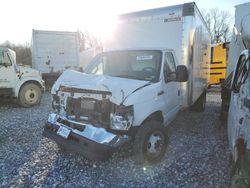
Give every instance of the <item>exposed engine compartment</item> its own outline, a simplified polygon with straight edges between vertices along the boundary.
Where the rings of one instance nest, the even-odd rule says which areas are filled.
[[[124,124],[124,128],[129,128],[132,124],[133,118],[132,116],[133,112],[133,108],[121,105],[119,106],[113,103],[109,100],[112,94],[106,91],[100,91],[90,90],[61,86],[56,94],[52,94],[52,106],[55,111],[60,115],[72,120],[79,122],[87,123],[91,123],[97,127],[101,127],[107,129],[109,129],[112,124],[116,125],[117,121],[122,124]]]

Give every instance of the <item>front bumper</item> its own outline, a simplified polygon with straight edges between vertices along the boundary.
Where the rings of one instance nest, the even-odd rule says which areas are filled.
[[[129,141],[129,137],[125,135],[118,135],[111,133],[107,131],[103,128],[98,128],[90,124],[81,123],[59,116],[55,114],[50,114],[47,122],[44,127],[43,135],[48,138],[52,139],[65,149],[71,152],[78,153],[90,159],[99,160],[104,160],[111,156],[112,153],[119,147],[128,141]],[[66,128],[70,133],[65,137],[59,135],[58,131],[60,127]]]

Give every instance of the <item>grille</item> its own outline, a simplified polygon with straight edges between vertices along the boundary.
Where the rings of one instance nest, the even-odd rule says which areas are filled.
[[[67,99],[66,110],[67,115],[72,115],[76,117],[76,119],[80,119],[81,116],[87,117],[88,121],[89,122],[94,124],[98,124],[98,123],[106,125],[109,124],[110,119],[111,105],[110,101],[106,99],[105,99],[101,101],[93,99],[85,98],[72,98],[70,97]]]

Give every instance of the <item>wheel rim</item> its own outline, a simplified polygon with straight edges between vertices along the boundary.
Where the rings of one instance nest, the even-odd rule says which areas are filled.
[[[152,157],[156,157],[160,155],[162,151],[164,144],[164,136],[160,131],[156,131],[152,133],[149,137],[147,144],[147,148],[146,152],[147,150],[147,155]]]
[[[36,89],[31,88],[29,89],[25,92],[25,99],[27,103],[31,104],[35,104],[37,102],[38,98],[38,91],[34,90]]]

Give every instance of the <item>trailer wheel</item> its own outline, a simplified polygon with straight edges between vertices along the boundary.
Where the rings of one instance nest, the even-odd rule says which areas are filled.
[[[168,142],[168,138],[166,129],[162,124],[162,123],[155,121],[151,121],[144,123],[139,129],[136,135],[135,135],[133,151],[134,149],[134,158],[135,162],[141,164],[145,162],[152,164],[159,162],[161,160],[165,153]]]
[[[41,99],[41,90],[39,86],[33,83],[28,83],[24,85],[20,89],[18,98],[19,104],[23,107],[31,107],[40,103]]]
[[[206,103],[206,92],[205,90],[194,104],[192,107],[193,110],[197,112],[204,112]]]

